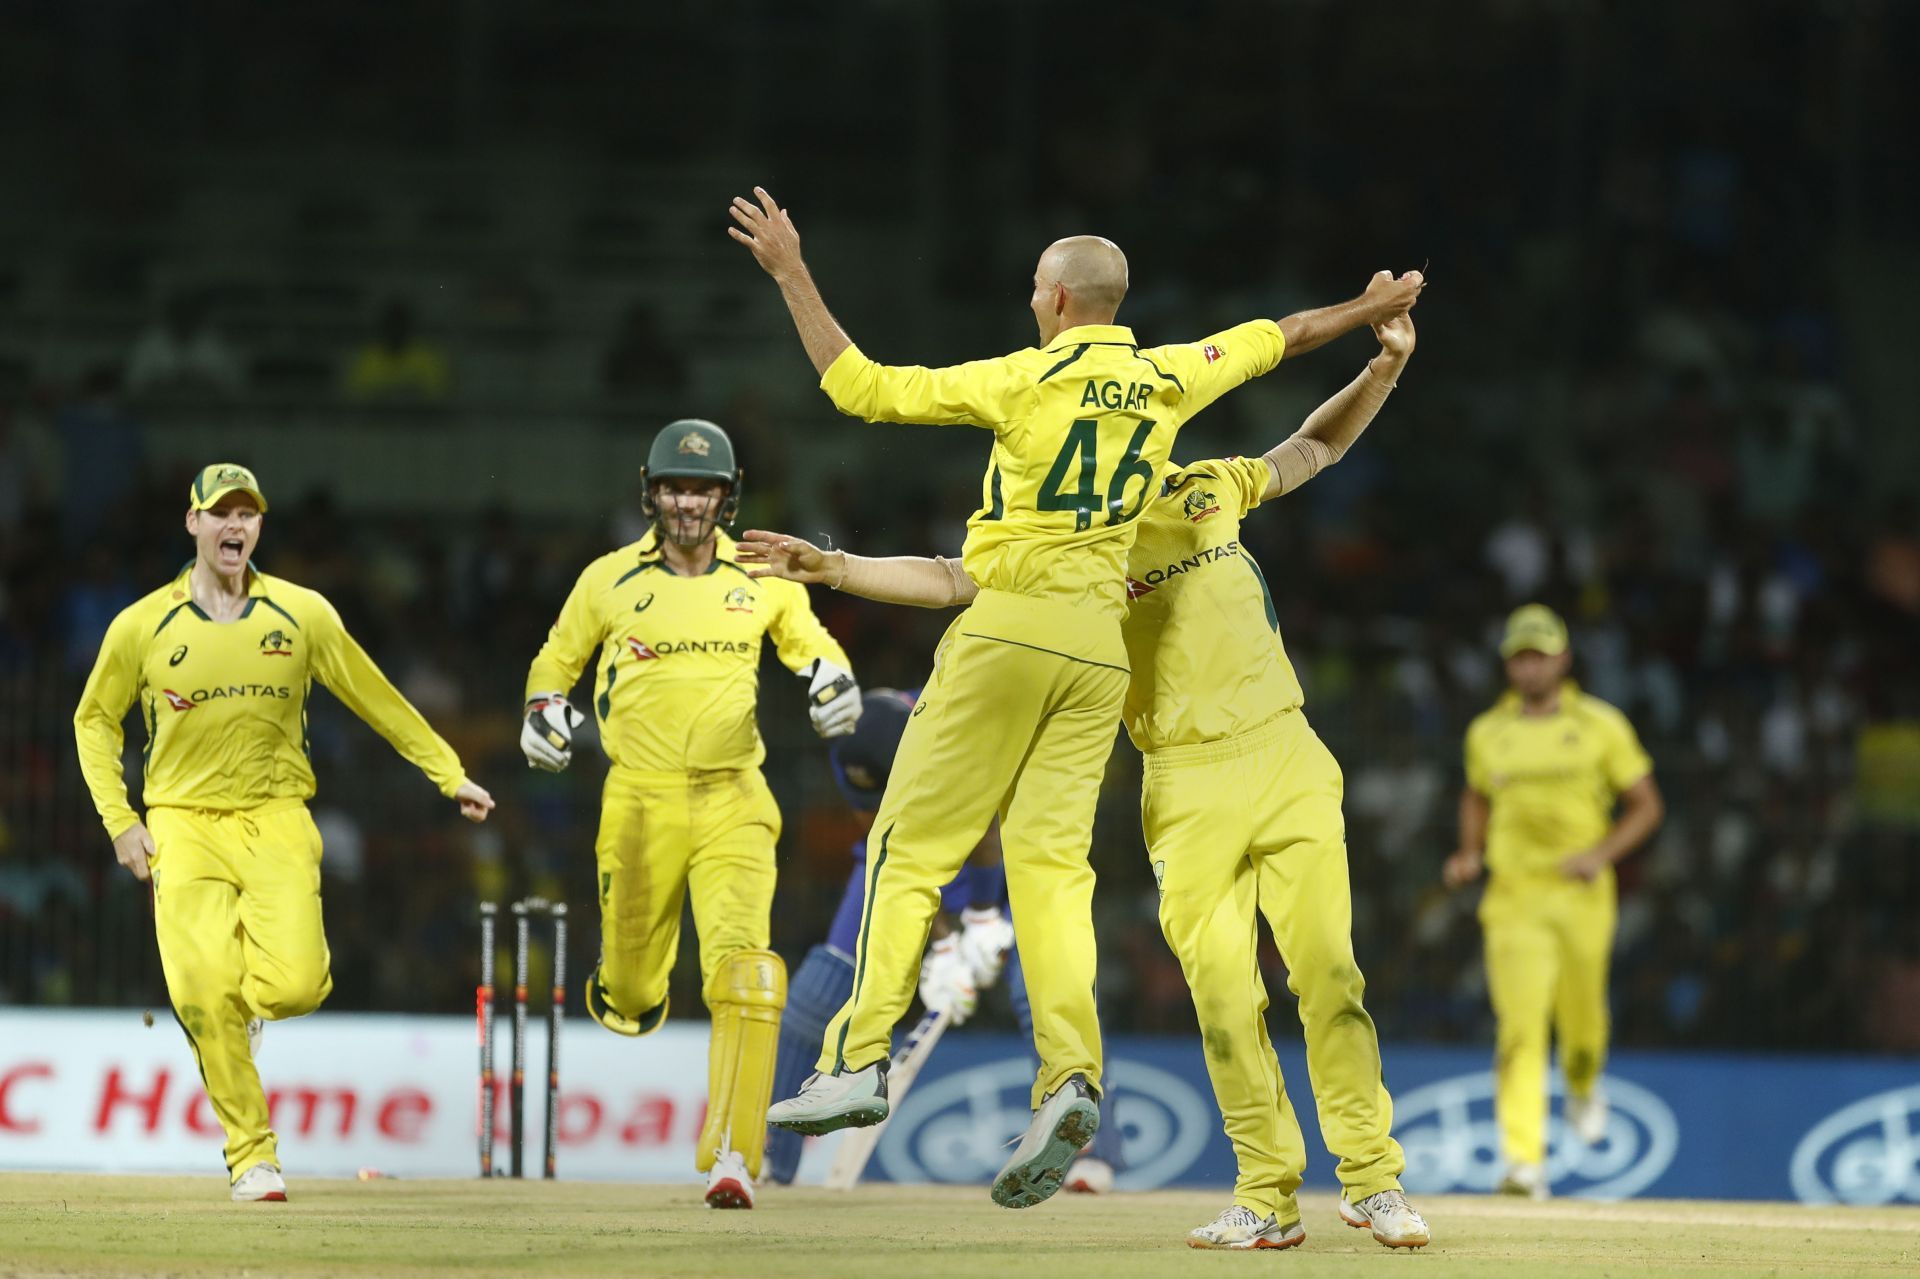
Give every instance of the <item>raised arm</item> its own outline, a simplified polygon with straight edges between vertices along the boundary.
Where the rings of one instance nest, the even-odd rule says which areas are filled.
[[[817,373],[823,375],[852,342],[827,308],[802,257],[799,236],[788,212],[779,206],[764,188],[756,186],[753,193],[758,203],[736,196],[728,210],[739,226],[727,228],[729,235],[746,246],[780,289],[807,354]]]
[[[1362,295],[1349,301],[1288,316],[1277,323],[1286,341],[1285,357],[1297,357],[1364,325],[1379,325],[1407,311],[1415,304],[1426,282],[1420,271],[1407,272],[1396,279],[1387,271],[1375,275]]]
[[[942,608],[968,604],[979,590],[958,561],[937,557],[861,557],[838,550],[824,551],[803,539],[768,531],[750,530],[744,533],[736,545],[737,559],[754,578],[774,577],[802,583],[823,583],[836,590],[881,602],[932,608]]]
[[[1373,327],[1382,349],[1355,379],[1316,409],[1295,433],[1264,454],[1272,475],[1261,500],[1270,500],[1299,487],[1327,467],[1338,462],[1369,425],[1393,389],[1415,345],[1415,330],[1409,314],[1402,314]]]

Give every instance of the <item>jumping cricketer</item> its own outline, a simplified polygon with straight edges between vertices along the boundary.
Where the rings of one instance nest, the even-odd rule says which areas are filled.
[[[653,441],[642,476],[645,508],[655,524],[641,540],[600,557],[581,574],[527,675],[523,749],[531,766],[558,772],[569,763],[578,715],[565,699],[590,660],[595,668],[594,710],[610,761],[596,846],[602,953],[586,984],[586,1007],[600,1024],[622,1035],[643,1036],[664,1022],[684,900],[690,892],[700,950],[704,1000],[712,1017],[708,1110],[696,1165],[709,1175],[707,1202],[716,1207],[750,1207],[762,1159],[779,1024],[788,991],[783,960],[768,948],[780,815],[760,769],[766,752],[755,720],[762,639],[771,636],[782,663],[808,681],[809,712],[817,732],[829,738],[853,731],[862,703],[844,651],[814,616],[804,588],[781,581],[754,582],[735,562],[734,543],[719,527],[735,518],[742,481],[729,437],[712,422],[688,419],[664,426]]]
[[[381,674],[323,595],[256,570],[250,562],[268,509],[259,482],[246,467],[225,463],[205,467],[192,483],[185,523],[197,553],[176,578],[119,613],[108,628],[73,720],[82,771],[120,863],[151,886],[158,946],[171,1004],[197,1059],[211,1107],[226,1133],[225,1156],[235,1201],[286,1200],[286,1187],[252,1050],[262,1022],[303,1015],[321,1006],[332,987],[320,897],[321,839],[304,803],[316,793],[306,734],[310,687],[315,678],[431,779],[471,821],[483,821],[494,805],[487,792],[466,778],[456,754]],[[122,762],[125,713],[138,701],[146,732],[143,821],[129,803]]]
[[[1198,1248],[1287,1248],[1305,1240],[1296,1198],[1306,1151],[1266,1029],[1267,994],[1258,976],[1256,915],[1266,916],[1298,997],[1322,1133],[1340,1160],[1341,1218],[1390,1246],[1421,1247],[1430,1233],[1398,1186],[1405,1156],[1391,1136],[1391,1103],[1382,1081],[1377,1035],[1362,1003],[1364,983],[1353,958],[1340,769],[1301,713],[1304,697],[1279,636],[1275,611],[1261,570],[1239,541],[1241,519],[1259,504],[1291,491],[1342,457],[1383,405],[1415,343],[1412,319],[1404,315],[1375,328],[1384,349],[1359,377],[1262,458],[1206,461],[1170,471],[1144,513],[1126,567],[1131,606],[1122,628],[1132,672],[1123,711],[1128,732],[1145,757],[1142,825],[1161,899],[1160,923],[1192,990],[1208,1068],[1239,1166],[1233,1205],[1188,1238]],[[757,530],[744,535],[740,558],[764,571],[891,601],[937,607],[965,602],[975,592],[971,580],[939,560],[866,560]]]
[[[1607,981],[1617,910],[1614,864],[1651,836],[1665,813],[1649,758],[1624,714],[1567,679],[1571,656],[1567,626],[1543,604],[1528,604],[1510,614],[1500,646],[1510,690],[1471,723],[1465,739],[1466,784],[1459,805],[1459,847],[1443,867],[1444,882],[1455,888],[1489,874],[1479,913],[1484,933],[1487,980],[1497,1025],[1495,1106],[1506,1167],[1500,1191],[1544,1199],[1550,1190],[1544,1168],[1549,1034],[1557,1035],[1568,1094],[1567,1120],[1576,1137],[1591,1145],[1607,1131],[1608,1107],[1601,1081],[1609,1037]]]
[[[1093,871],[1086,860],[1098,788],[1127,686],[1124,563],[1181,425],[1231,388],[1341,334],[1407,311],[1424,282],[1381,275],[1354,301],[1280,321],[1249,321],[1197,344],[1143,348],[1113,319],[1129,284],[1125,258],[1112,242],[1085,235],[1053,243],[1037,263],[1030,302],[1042,345],[999,358],[939,369],[877,365],[856,348],[825,307],[801,256],[798,231],[768,193],[756,187],[757,202],[735,198],[730,229],[780,287],[823,389],[841,411],[871,421],[981,426],[995,436],[980,509],[971,517],[962,562],[980,592],[944,636],[879,810],[852,997],[829,1027],[816,1075],[798,1097],[774,1106],[770,1121],[810,1133],[877,1122],[887,1114],[884,1073],[893,1027],[905,1009],[941,885],[951,879],[996,812],[1000,815],[1009,893],[1030,996],[1039,1069],[1031,1094],[1036,1116],[991,1189],[994,1202],[1019,1209],[1044,1201],[1060,1187],[1066,1167],[1095,1133],[1102,1058],[1094,994]]]

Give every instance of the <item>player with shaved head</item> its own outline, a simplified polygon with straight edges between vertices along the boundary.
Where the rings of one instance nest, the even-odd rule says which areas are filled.
[[[997,812],[1018,946],[1024,960],[1040,1067],[1032,1092],[1035,1117],[991,1188],[994,1202],[1017,1209],[1042,1202],[1061,1186],[1066,1168],[1096,1130],[1102,1056],[1094,993],[1096,962],[1088,850],[1098,790],[1128,687],[1126,563],[1142,512],[1159,486],[1179,427],[1227,391],[1347,332],[1406,313],[1424,287],[1419,275],[1377,277],[1357,299],[1282,319],[1249,321],[1196,343],[1144,347],[1114,318],[1128,286],[1125,258],[1112,243],[1085,235],[1051,244],[1034,269],[1032,303],[1040,345],[1004,356],[940,369],[877,364],[856,347],[825,306],[802,257],[795,224],[766,191],[756,188],[754,200],[735,199],[730,230],[778,284],[825,392],[841,411],[870,421],[975,426],[993,432],[992,454],[959,566],[980,591],[947,632],[901,744],[872,833],[852,997],[828,1026],[817,1072],[798,1095],[771,1108],[769,1122],[807,1133],[877,1123],[888,1114],[885,1073],[893,1026],[905,1011],[938,897]]]

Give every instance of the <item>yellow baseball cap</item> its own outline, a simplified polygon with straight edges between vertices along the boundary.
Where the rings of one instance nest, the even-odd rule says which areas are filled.
[[[205,510],[211,508],[220,497],[232,491],[244,491],[253,496],[263,514],[269,507],[255,476],[249,468],[233,463],[216,463],[202,469],[195,478],[190,490],[190,510]]]
[[[1498,649],[1503,658],[1509,658],[1522,651],[1536,651],[1549,656],[1556,656],[1568,650],[1569,640],[1566,624],[1552,609],[1540,604],[1527,604],[1518,608],[1509,617]]]

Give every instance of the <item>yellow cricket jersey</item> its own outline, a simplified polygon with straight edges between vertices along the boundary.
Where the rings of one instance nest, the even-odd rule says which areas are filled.
[[[766,757],[755,716],[762,637],[771,634],[781,662],[797,672],[819,657],[850,669],[846,653],[813,614],[805,586],[778,579],[752,579],[736,564],[734,542],[721,532],[713,568],[700,577],[681,577],[665,564],[653,529],[642,540],[598,558],[580,575],[527,676],[526,695],[571,690],[589,660],[596,661],[594,708],[607,754],[620,767],[661,772],[755,767]]]
[[[1138,518],[1155,492],[1180,426],[1225,392],[1275,367],[1286,345],[1277,323],[1261,320],[1239,325],[1198,343],[1142,348],[1126,326],[1090,325],[1067,329],[1045,348],[939,369],[878,365],[850,345],[827,370],[820,384],[841,411],[871,421],[973,425],[993,430],[995,439],[980,510],[970,517],[962,564],[980,588],[1058,600],[1121,617],[1126,611],[1123,570]]]
[[[1563,684],[1557,712],[1544,716],[1524,715],[1518,694],[1510,691],[1471,723],[1464,742],[1467,784],[1488,798],[1491,809],[1485,849],[1487,869],[1496,874],[1557,878],[1560,862],[1595,845],[1610,828],[1617,796],[1651,773],[1651,761],[1626,717],[1613,706],[1584,693],[1571,680]]]
[[[1128,556],[1126,587],[1132,602],[1122,630],[1132,671],[1124,712],[1128,733],[1139,750],[1150,751],[1231,737],[1303,704],[1302,690],[1282,643],[1273,602],[1260,568],[1239,541],[1241,520],[1261,500],[1273,473],[1263,457],[1200,462],[1170,471],[1139,522],[1138,537]]]
[[[317,592],[250,569],[249,599],[238,620],[214,623],[191,599],[189,565],[177,579],[123,610],[109,627],[73,718],[82,770],[107,832],[116,836],[140,819],[129,804],[122,764],[124,715],[138,699],[146,729],[144,801],[147,806],[240,811],[278,800],[305,800],[315,794],[315,779],[307,749],[308,700],[312,680],[317,679],[451,797],[465,780],[458,756],[391,684],[346,630],[333,606]]]

